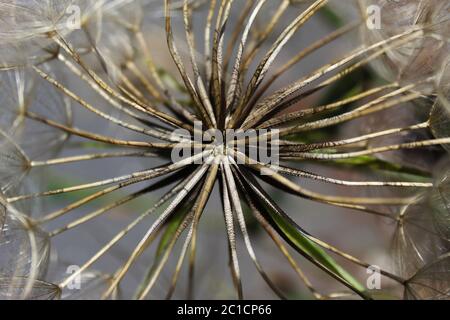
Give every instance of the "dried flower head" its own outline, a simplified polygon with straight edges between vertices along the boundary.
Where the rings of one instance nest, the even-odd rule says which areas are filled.
[[[83,0],[45,1],[1,0],[0,13],[0,298],[49,299],[173,298],[182,279],[187,281],[187,297],[195,298],[194,284],[213,273],[213,262],[228,254],[230,275],[238,298],[243,298],[246,272],[239,255],[242,246],[266,285],[281,299],[292,295],[259,258],[261,240],[254,230],[261,230],[271,240],[295,276],[317,300],[356,296],[368,299],[380,297],[439,299],[449,298],[450,172],[446,163],[450,143],[449,70],[449,7],[446,1],[398,1],[376,0],[347,1],[346,8],[355,12],[355,17],[339,19],[333,10],[333,0],[300,1],[288,0],[95,1]],[[380,239],[391,239],[391,262],[376,270],[385,281],[380,295],[355,268],[371,270],[381,262],[372,252],[361,259],[316,234],[299,212],[309,209],[308,200],[336,214],[341,211],[359,214],[348,230],[358,230],[357,220],[366,214]],[[227,246],[208,253],[205,272],[195,271],[199,248],[212,248],[211,239],[201,238],[200,223],[213,224],[206,211],[208,203],[223,214]],[[319,15],[331,18],[334,29],[323,37],[318,29],[309,45],[302,35]],[[324,291],[306,266],[309,262],[338,283]],[[366,24],[369,6],[380,8],[381,30],[370,30]],[[294,213],[288,214],[278,196],[294,195],[304,200]],[[342,45],[343,50],[332,51],[332,61],[325,63],[319,53],[330,50],[332,44]],[[352,231],[353,241],[345,246],[351,252],[365,236]],[[364,43],[347,42],[360,29],[364,35]],[[60,258],[58,251],[73,255],[71,262]],[[216,290],[221,283],[216,275],[212,279]],[[326,226],[326,216],[315,219]],[[93,222],[102,221],[93,232]],[[183,279],[184,264],[189,271]],[[120,247],[126,241],[133,246]]]

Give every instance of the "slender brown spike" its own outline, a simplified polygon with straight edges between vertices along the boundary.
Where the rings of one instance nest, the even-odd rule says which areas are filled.
[[[7,199],[9,203],[13,203],[19,201],[38,197],[51,196],[71,192],[79,191],[98,187],[120,182],[125,183],[135,180],[138,181],[143,181],[179,170],[189,165],[199,159],[211,153],[210,149],[204,152],[172,164],[143,171],[137,172],[131,174],[113,178],[95,182],[81,185],[38,193],[13,197]]]
[[[136,103],[140,105],[150,105],[155,110],[159,110],[158,106],[151,103],[145,96],[133,83],[125,74],[124,72],[120,71],[118,75],[119,79],[123,84],[123,85],[119,83],[117,86],[121,92],[128,96],[129,100]],[[108,69],[102,55],[99,51],[92,36],[88,30],[84,28],[85,33],[90,42],[94,52],[104,70],[107,75],[108,73]],[[129,59],[123,64],[127,68],[133,73],[133,69],[130,65],[131,60]],[[137,75],[137,79],[144,80],[144,87],[148,88],[148,82],[142,77],[140,77],[140,73],[138,71]],[[129,31],[134,32],[136,28],[135,26],[124,26],[127,28],[132,30]],[[123,25],[123,23],[119,23]]]
[[[192,222],[189,230],[180,253],[175,269],[174,273],[171,280],[171,284],[165,299],[170,300],[174,294],[181,270],[185,257],[190,246],[194,230],[194,225]]]
[[[181,270],[184,260],[191,243],[194,230],[194,224],[192,223],[185,240],[175,268],[175,270],[171,280],[171,284],[165,299],[170,300],[174,294]]]
[[[272,210],[276,214],[286,220],[300,233],[306,236],[309,234],[303,229],[288,215],[282,210],[264,190],[259,184],[246,170],[242,170],[237,166],[235,166],[236,171],[238,172],[245,182],[246,184],[255,196],[255,200],[262,204],[267,210]],[[320,263],[314,259],[306,255],[303,256],[309,260],[309,261],[318,267],[332,277],[353,291],[354,289],[346,280],[337,275],[330,271]],[[371,297],[367,294],[356,289],[355,293],[365,299],[371,299]]]
[[[154,184],[130,195],[110,205],[105,206],[88,214],[85,215],[81,218],[69,224],[64,227],[54,231],[49,235],[53,237],[79,226],[103,214],[112,209],[122,205],[150,192],[163,188],[173,182],[173,181],[183,177],[184,173],[177,172],[177,173]],[[118,190],[114,187],[106,189],[77,201],[62,209],[56,211],[34,221],[35,224],[43,224],[56,219],[72,211],[76,208],[78,208],[108,193]],[[118,189],[125,187],[126,186],[122,186]]]
[[[150,178],[144,177],[137,180],[129,180],[125,182],[102,190],[92,194],[61,209],[48,214],[41,218],[36,221],[37,224],[44,224],[59,218],[64,215],[69,213],[76,209],[81,207],[99,198],[118,190],[122,189],[131,185],[145,181]]]
[[[232,57],[235,46],[234,44],[238,43],[239,36],[242,31],[242,27],[245,25],[245,21],[246,19],[249,15],[253,6],[253,1],[247,1],[246,5],[245,6],[242,10],[236,23],[230,38],[225,55],[224,56],[224,68],[223,66],[224,71],[228,70],[229,65]]]
[[[28,220],[29,219],[24,219],[28,227],[27,230],[27,235],[30,242],[31,261],[30,266],[30,272],[27,278],[27,283],[22,294],[21,299],[25,299],[31,292],[33,288],[33,284],[34,284],[38,277],[38,271],[39,259],[40,259],[39,255],[39,251],[37,247],[37,241],[34,229]]]
[[[234,285],[237,292],[238,299],[243,300],[243,292],[238,257],[237,259],[236,242],[236,234],[234,228],[234,220],[230,198],[224,169],[222,163],[221,165],[222,181],[223,185],[222,189],[223,197],[223,210],[226,227],[228,242],[229,251],[229,255],[230,259],[229,264]]]
[[[318,201],[321,203],[332,206],[337,207],[348,209],[356,212],[360,212],[365,214],[369,214],[380,217],[385,218],[396,221],[398,217],[396,217],[390,213],[375,210],[364,205],[356,204],[349,204],[333,202],[328,202]],[[280,189],[289,193],[292,193],[290,189],[285,187],[281,185],[275,181],[263,178],[264,181]],[[251,170],[255,171],[254,169]]]
[[[106,101],[108,102],[110,106],[126,114],[131,117],[144,123],[148,123],[148,119],[137,113],[121,105],[118,100],[112,97],[97,84],[93,79],[82,72],[80,70],[77,66],[67,59],[61,52],[58,56],[58,60],[62,62],[71,72],[85,82],[97,93]]]
[[[408,150],[415,149],[432,146],[446,145],[450,144],[450,138],[444,138],[440,139],[433,139],[393,145],[386,146],[366,149],[366,150],[344,153],[327,154],[325,153],[295,153],[286,157],[282,156],[280,157],[284,159],[295,160],[304,159],[327,160],[336,160],[345,159],[368,155],[400,150]]]
[[[121,206],[134,200],[146,193],[142,192],[138,192],[131,195],[124,197],[117,201],[111,203],[99,209],[87,214],[80,218],[64,226],[49,232],[49,237],[53,238],[64,233],[74,229],[106,213],[111,210]]]
[[[132,81],[125,77],[123,73],[118,77],[125,85],[117,85],[118,88],[124,96],[128,96],[129,100],[139,105],[145,106],[150,104],[157,103],[153,108],[161,113],[165,113],[165,111],[162,111],[162,107],[156,102],[152,102],[142,93],[138,97],[133,91],[137,90],[142,91],[140,89],[136,88]],[[192,126],[192,122],[188,119],[194,119],[194,117],[187,118],[175,112],[174,114],[176,119],[182,121],[187,121],[190,126]],[[166,113],[171,117],[173,116]],[[171,110],[170,106],[168,110]],[[151,117],[157,119],[157,117]]]
[[[324,142],[320,143],[300,144],[289,144],[280,148],[284,151],[295,152],[303,152],[323,149],[340,147],[357,144],[357,143],[361,142],[367,142],[373,139],[387,136],[391,135],[400,134],[406,132],[411,132],[417,130],[421,130],[429,128],[429,121],[419,124],[406,127],[394,128],[371,133],[351,138],[341,140]],[[362,146],[366,147],[366,143]]]
[[[342,251],[331,245],[317,238],[310,235],[308,235],[308,238],[315,243],[324,248],[351,262],[364,268],[368,268],[373,265],[363,261],[347,253]],[[402,278],[387,271],[386,270],[380,269],[380,274],[381,274],[387,277],[400,283],[400,284],[404,284],[407,280]]]
[[[145,284],[137,295],[137,300],[143,300],[149,295],[161,273],[164,267],[167,263],[169,257],[172,252],[175,245],[181,235],[191,222],[193,218],[193,213],[191,209],[191,212],[184,217],[182,223],[178,227],[174,235],[167,246],[163,256],[156,265],[154,264],[151,270],[151,276],[143,282]]]
[[[179,278],[179,277],[183,263],[191,242],[193,231],[192,225],[191,223],[191,227],[189,230],[185,240],[179,257],[176,265],[174,273],[171,279],[171,284],[165,299],[168,300],[172,299],[172,297],[175,291]]]
[[[166,101],[163,96],[159,90],[159,88],[155,87],[146,74],[144,74],[140,68],[134,61],[130,60],[126,64],[127,69],[135,76],[144,87],[147,91],[149,95],[157,101],[163,103]]]
[[[110,241],[103,247],[92,257],[78,270],[68,277],[62,281],[59,285],[60,288],[64,288],[80,275],[83,272],[89,268],[105,254],[116,244],[132,230],[142,222],[143,220],[154,212],[177,194],[183,190],[189,180],[189,179],[181,182],[176,186],[159,199],[153,206],[142,214],[136,219],[121,231]],[[192,178],[194,174],[189,177]]]
[[[366,268],[370,266],[371,265],[358,259],[322,241],[312,236],[308,235],[308,238],[322,247],[348,260],[358,265]],[[381,270],[381,274],[382,274],[392,279],[401,283],[405,283],[405,280],[399,277],[384,270]]]
[[[358,197],[332,196],[308,190],[309,189],[304,188],[299,185],[292,182],[288,179],[278,174],[274,173],[267,178],[273,181],[280,184],[283,186],[293,194],[297,195],[304,198],[324,203],[332,205],[338,204],[349,205],[405,205],[411,202],[413,198],[392,198],[388,197],[384,198],[367,197]],[[255,167],[258,169],[263,169],[260,167]]]
[[[296,133],[319,129],[339,124],[371,114],[395,107],[407,102],[413,101],[420,97],[420,93],[411,93],[411,94],[388,100],[388,97],[385,96],[379,99],[370,102],[349,112],[335,116],[314,121],[298,125],[280,129],[279,133],[281,137]]]
[[[390,89],[398,88],[398,83],[391,83],[393,84],[384,85],[374,88],[344,99],[326,105],[310,108],[304,109],[297,111],[285,114],[269,119],[257,127],[260,129],[272,128],[273,127],[288,123],[288,122],[293,121],[301,120],[306,117],[315,115],[323,112],[335,110],[349,104],[363,99],[384,91]]]
[[[431,188],[433,183],[420,183],[389,181],[347,181],[325,177],[300,170],[292,168],[282,167],[273,164],[269,166],[276,171],[279,172],[290,175],[298,176],[334,184],[352,186],[370,186],[381,187],[381,184],[386,183],[390,186],[393,186],[405,188]],[[316,200],[325,204],[331,205],[378,216],[394,220],[397,219],[389,213],[381,212],[360,204],[353,204],[328,201],[324,202],[316,199]],[[238,159],[247,165],[251,165],[258,164],[258,166],[250,166],[250,169],[258,173],[260,172],[261,168],[268,166],[249,158],[245,155],[239,152],[230,151],[234,153]],[[263,179],[270,184],[287,192],[292,193],[291,188],[286,188],[281,184],[269,179],[264,179],[263,175]],[[293,169],[296,172],[292,172]]]
[[[210,87],[209,81],[212,79],[212,70],[211,37],[211,32],[213,19],[217,2],[217,0],[210,0],[210,4],[206,20],[204,35],[204,54],[205,58],[204,71],[204,75],[207,86]]]
[[[135,84],[122,72],[117,75],[119,82],[117,86],[120,91],[132,101],[138,104],[143,105],[148,105],[153,104],[153,109],[160,111],[160,107],[158,105],[154,105],[144,94],[141,90],[137,88]]]
[[[48,166],[69,164],[71,163],[95,160],[109,158],[142,157],[157,157],[158,155],[154,153],[149,152],[133,151],[128,152],[114,152],[106,153],[90,154],[86,154],[78,156],[73,156],[53,159],[41,161],[31,161],[29,165],[33,168]]]
[[[308,199],[330,204],[361,205],[405,205],[411,203],[413,198],[368,198],[350,197],[330,196],[315,192],[302,187],[286,178],[270,167],[271,166],[258,163],[255,164],[255,161],[250,159],[241,153],[230,150],[234,157],[235,157],[244,163],[248,167],[258,171],[265,170],[267,173],[266,178],[271,181],[280,184],[292,193],[301,197]]]
[[[159,73],[155,64],[149,48],[146,42],[142,31],[136,32],[136,37],[138,44],[142,50],[144,55],[146,66],[150,73],[150,75],[155,82],[158,87],[163,93],[165,97],[163,101],[166,107],[168,108],[176,114],[186,119],[192,123],[197,120],[196,116],[190,112],[188,108],[182,106],[172,95],[167,87],[164,83]]]
[[[240,40],[236,60],[233,68],[232,75],[228,90],[226,102],[226,108],[229,112],[234,108],[235,103],[238,99],[238,95],[240,95],[240,90],[238,90],[242,75],[241,72],[241,63],[243,55],[251,28],[259,12],[267,0],[258,0],[256,7],[252,11],[247,23],[246,23],[243,34]]]
[[[236,214],[238,223],[240,227],[241,231],[248,253],[254,264],[258,272],[274,293],[280,298],[284,300],[287,298],[273,282],[264,270],[261,265],[257,258],[247,230],[246,223],[237,187],[235,182],[233,173],[228,163],[224,163],[223,167],[225,171],[226,182],[228,187],[228,191],[231,196],[231,201],[233,209]],[[234,159],[229,158],[231,162]]]
[[[24,195],[8,198],[8,202],[12,203],[29,199],[41,197],[45,197],[96,188],[107,185],[120,182],[119,184],[105,189],[91,195],[81,200],[76,202],[68,207],[57,211],[46,217],[41,221],[44,222],[54,219],[65,213],[97,198],[128,186],[132,184],[139,183],[170,172],[165,170],[165,168],[158,168],[149,170],[138,172],[132,174],[99,181],[75,186],[58,189],[39,193]],[[169,169],[169,166],[165,167]]]
[[[224,116],[223,100],[224,98],[223,94],[224,88],[222,76],[223,76],[223,46],[225,30],[227,26],[232,4],[233,4],[234,0],[223,0],[220,4],[215,27],[213,40],[212,53],[211,81],[210,88],[212,100],[215,108],[215,112],[220,124],[222,123]]]
[[[116,139],[98,134],[96,134],[72,127],[69,127],[46,118],[38,115],[34,113],[28,111],[24,114],[29,118],[66,132],[83,138],[104,143],[114,145],[136,148],[163,149],[169,150],[174,148],[178,144],[174,143],[155,143],[136,141],[132,141]]]
[[[282,17],[286,11],[289,7],[291,0],[283,0],[273,15],[269,22],[262,31],[261,33],[257,34],[257,38],[254,42],[251,49],[248,54],[246,54],[242,68],[242,72],[245,74],[257,53],[261,49],[263,44],[268,38],[280,21]]]
[[[389,213],[378,211],[363,205],[359,204],[352,204],[333,202],[329,202],[319,201],[319,202],[336,207],[344,208],[363,213],[385,218],[392,220],[396,220],[396,217]],[[276,181],[268,179],[263,179],[268,183],[289,193],[292,193],[291,189],[286,188],[278,183],[275,183]],[[244,162],[249,163],[249,159],[245,160],[244,158]],[[249,168],[255,171],[259,171],[260,169],[255,170],[255,168]]]
[[[108,69],[108,63],[100,52],[99,47],[97,47],[95,38],[97,38],[101,35],[99,33],[93,36],[91,34],[86,26],[81,26],[81,30],[82,30],[89,44],[90,44],[90,48],[84,49],[89,53],[93,53],[97,59],[99,66],[103,72],[107,75],[109,74]],[[74,52],[73,56],[78,55],[81,61],[81,57],[82,52],[76,51],[76,47],[73,47],[60,35],[62,43],[66,44],[68,48]],[[108,80],[111,80],[109,76],[108,75]],[[95,81],[92,75],[91,78]],[[58,51],[61,51],[59,47]],[[56,36],[54,35],[48,35],[51,36]],[[80,66],[82,65],[77,62]],[[58,42],[57,44],[61,46]],[[68,53],[66,49],[66,53]],[[97,75],[97,73],[94,74]]]
[[[148,295],[154,284],[159,274],[162,270],[163,265],[167,262],[170,252],[181,234],[181,232],[185,230],[188,224],[192,221],[191,227],[186,241],[192,245],[191,239],[195,239],[195,233],[197,228],[198,222],[205,208],[215,182],[217,174],[217,165],[213,165],[210,169],[205,181],[199,193],[196,197],[196,199],[190,213],[186,216],[185,221],[182,226],[182,230],[178,230],[169,245],[169,248],[166,252],[164,257],[161,262],[157,272],[155,274],[151,280],[138,296],[138,299],[142,300]]]
[[[113,97],[142,112],[153,117],[158,119],[167,124],[171,126],[182,128],[191,131],[193,126],[188,125],[177,119],[163,112],[158,111],[152,106],[147,106],[149,105],[142,106],[137,103],[126,98],[122,94],[118,93],[99,77],[95,72],[88,68],[81,58],[65,39],[59,35],[55,35],[54,40],[58,45],[62,48],[83,68],[88,74],[102,89]]]
[[[149,180],[166,174],[166,172],[160,172],[152,176],[145,176],[140,179],[129,180],[119,184],[99,191],[74,202],[67,206],[63,208],[50,213],[35,221],[36,224],[44,224],[54,220],[66,214],[71,212],[75,209],[79,208],[97,199],[113,192],[141,182]],[[153,188],[147,188],[140,192],[136,193],[138,197],[143,194],[145,190],[149,190]]]
[[[196,208],[194,213],[193,224],[193,232],[191,241],[190,246],[189,265],[188,278],[188,299],[193,299],[194,295],[194,282],[195,262],[197,242],[197,235],[199,223],[201,217],[214,187],[218,172],[219,167],[214,158],[214,163],[210,165],[209,171],[205,181],[205,183],[200,193],[198,200],[198,204]]]
[[[247,205],[249,206],[253,215],[258,222],[263,228],[283,255],[284,255],[293,269],[302,281],[310,291],[316,299],[322,299],[323,297],[313,286],[308,278],[301,269],[284,244],[273,228],[260,212],[251,198],[248,192],[243,192],[245,197]],[[245,187],[242,181],[238,175],[236,175],[236,178],[239,183],[241,188],[245,191]]]
[[[260,118],[262,114],[267,114],[267,110],[272,110],[281,102],[285,99],[314,81],[324,76],[346,64],[367,53],[377,49],[382,48],[379,52],[388,50],[390,46],[399,45],[410,42],[423,34],[423,30],[415,28],[377,43],[369,47],[363,46],[348,54],[334,62],[320,68],[310,75],[306,76],[290,85],[277,91],[272,95],[266,98],[255,106],[248,105],[246,112],[242,113],[247,126],[256,121],[254,118]],[[255,109],[259,111],[256,115],[254,113],[248,120],[247,118],[251,110]]]
[[[130,124],[101,111],[90,104],[84,100],[76,94],[67,88],[41,69],[37,67],[32,67],[43,79],[47,81],[58,89],[68,97],[70,98],[86,109],[110,122],[127,129],[133,131],[160,139],[169,141],[173,140],[172,135],[164,135],[157,131],[152,129],[148,129],[142,128],[138,126]]]
[[[324,203],[333,206],[348,209],[357,212],[373,215],[379,217],[385,218],[391,220],[396,220],[397,218],[390,213],[375,210],[366,206],[360,205],[356,205],[337,203]]]
[[[212,127],[212,121],[209,116],[207,111],[203,105],[197,91],[194,86],[188,74],[181,58],[178,51],[173,35],[172,27],[171,8],[171,0],[165,0],[165,7],[166,35],[168,47],[171,55],[172,59],[177,67],[180,75],[182,77],[184,84],[201,116],[202,121],[210,128]]]
[[[272,113],[275,112],[279,113],[295,104],[299,101],[316,92],[328,86],[336,81],[341,79],[355,70],[367,64],[378,57],[382,55],[386,49],[383,48],[364,59],[347,68],[340,72],[336,75],[324,81],[310,90],[300,94],[278,105],[264,106],[254,112],[252,116],[244,122],[243,127],[246,128],[249,126],[257,126],[266,117]],[[312,78],[304,78],[306,79],[303,85],[306,86],[317,77],[319,78],[325,75],[320,72],[315,74]],[[418,98],[423,96],[418,92],[412,92],[411,95],[415,94]],[[404,90],[403,92],[411,91],[411,89],[406,89],[402,88],[398,90]],[[407,88],[411,88],[408,85]]]
[[[157,101],[161,103],[162,103],[166,102],[164,98],[157,88],[153,85],[147,77],[140,69],[136,64],[134,61],[130,60],[126,64],[127,69],[136,77],[146,90],[149,95]]]
[[[184,1],[183,14],[184,19],[185,31],[193,68],[194,71],[195,83],[200,100],[210,119],[213,127],[217,127],[217,122],[211,102],[208,96],[206,88],[202,78],[200,72],[197,62],[196,56],[195,39],[194,34],[192,30],[192,13],[189,7],[187,0],[182,0]]]
[[[298,177],[311,179],[344,186],[357,187],[363,186],[384,187],[414,188],[430,188],[434,187],[434,183],[405,182],[383,181],[349,181],[331,178],[316,174],[293,168],[289,167],[279,166],[275,166],[274,169],[278,172]]]
[[[301,27],[324,6],[327,4],[328,0],[318,0],[298,16],[282,33],[278,39],[277,39],[268,53],[263,59],[257,68],[244,94],[241,102],[237,108],[233,117],[227,127],[232,128],[237,125],[240,125],[240,121],[242,118],[242,114],[246,118],[250,108],[248,108],[248,103],[255,92],[263,80],[273,62],[284,46]]]
[[[272,113],[275,112],[279,113],[290,107],[294,105],[303,99],[316,92],[332,84],[350,74],[356,70],[368,64],[384,54],[386,53],[384,48],[372,54],[362,60],[347,68],[339,72],[339,73],[324,81],[312,89],[291,98],[277,106],[273,106],[272,110],[267,110],[256,112],[258,119],[252,121],[254,126],[256,126],[266,117]],[[411,90],[411,93],[415,93],[419,95],[420,98],[423,98],[423,94]],[[248,126],[248,123],[244,123],[244,127]]]
[[[410,90],[420,84],[412,84],[407,86],[386,94],[363,105],[352,111],[340,115],[292,126],[281,128],[277,133],[281,136],[288,136],[295,133],[324,128],[328,126],[336,125],[348,121],[373,113],[394,107],[402,103],[419,98],[421,94],[417,92],[404,96],[400,95],[414,90]],[[364,141],[374,138],[401,132],[407,130],[416,130],[428,128],[428,123],[424,123],[402,129],[401,128],[383,131],[376,133],[365,135],[344,141],[328,142],[306,145],[308,144],[298,144],[287,141],[279,141],[287,145],[285,149],[292,149],[302,151],[310,151],[325,148],[329,144],[337,143],[337,146]],[[322,112],[329,108],[333,108],[341,106],[346,100],[322,107],[306,109],[303,114],[299,111],[298,116],[312,115],[316,112]],[[260,136],[259,138],[263,137],[268,138],[273,134],[269,132]],[[242,139],[235,141],[238,143],[243,143]],[[389,99],[397,96],[401,97],[396,99]],[[373,90],[384,89],[384,86]],[[249,141],[252,141],[256,138],[250,138]],[[287,157],[287,154],[282,155]],[[396,86],[394,83],[392,86]]]
[[[142,49],[148,71],[149,71],[150,75],[155,82],[159,88],[165,91],[164,93],[167,94],[166,89],[162,80],[158,72],[149,48],[146,41],[144,36],[141,30],[140,30],[134,34],[141,49]],[[164,103],[164,99],[159,92],[158,89],[154,88],[156,90],[155,94],[158,96],[157,99]]]
[[[270,78],[258,91],[252,99],[252,101],[258,101],[277,79],[284,74],[310,54],[314,52],[335,40],[349,32],[353,30],[357,27],[361,25],[361,21],[355,21],[344,26],[336,30],[327,36],[319,40],[306,48],[300,52],[290,60],[279,68],[274,73]],[[252,102],[253,105],[256,102]]]
[[[128,259],[117,271],[114,276],[111,284],[105,292],[102,298],[107,298],[112,294],[128,271],[145,249],[153,242],[157,234],[161,229],[164,224],[178,206],[186,197],[189,193],[203,177],[207,170],[209,165],[207,162],[198,169],[192,179],[193,180],[188,181],[186,185],[181,192],[177,194],[173,201],[170,204],[152,225],[141,240],[137,245]]]

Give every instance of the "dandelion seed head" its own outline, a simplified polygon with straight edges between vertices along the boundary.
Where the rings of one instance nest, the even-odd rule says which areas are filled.
[[[27,286],[28,279],[19,277],[13,278],[0,278],[0,300],[15,300],[23,296]],[[41,281],[37,281],[32,284],[31,290],[27,296],[28,300],[54,300],[60,298],[60,290],[58,286],[47,282]]]
[[[0,298],[105,299],[153,297],[166,271],[170,280],[162,295],[168,299],[179,294],[179,282],[187,282],[187,298],[196,298],[196,282],[213,271],[199,272],[196,266],[200,227],[207,217],[209,204],[223,215],[224,248],[213,255],[227,255],[235,297],[244,298],[248,267],[243,265],[238,252],[245,249],[258,275],[275,297],[284,298],[286,293],[259,258],[262,251],[252,229],[258,229],[275,246],[298,281],[311,297],[322,299],[344,296],[318,290],[321,282],[303,270],[298,255],[338,282],[339,287],[363,298],[377,298],[357,275],[340,265],[341,258],[355,267],[368,268],[373,265],[313,235],[302,213],[309,206],[297,205],[291,216],[276,195],[291,195],[323,207],[337,215],[342,211],[369,217],[378,238],[391,238],[393,271],[381,270],[382,276],[405,288],[404,298],[448,298],[448,269],[443,274],[445,281],[439,282],[434,271],[446,265],[449,239],[448,171],[433,180],[434,163],[446,158],[450,142],[446,68],[449,26],[440,1],[360,1],[362,7],[378,3],[383,11],[381,30],[367,30],[363,16],[343,19],[344,25],[300,49],[295,44],[306,28],[314,27],[320,13],[330,13],[329,0],[302,1],[282,0],[275,8],[272,1],[163,1],[102,1],[67,0],[56,2],[0,1],[0,52],[2,101],[0,121]],[[73,256],[76,269],[68,274],[47,275],[52,265],[67,266],[63,259],[50,259],[50,245],[62,246],[64,237],[81,239],[79,245],[95,249],[85,261]],[[338,43],[360,26],[367,37],[357,47],[330,54],[332,61],[325,62],[317,52],[328,51],[329,44]],[[79,30],[67,26],[67,9],[72,5],[81,9]],[[380,80],[369,67],[376,62],[392,75]],[[99,263],[112,255],[118,263],[106,272]],[[431,279],[429,286],[440,291],[438,296],[420,286],[423,279]],[[377,227],[386,220],[395,225],[393,234]],[[73,292],[69,288],[79,279],[80,290]],[[244,135],[220,141],[231,132]],[[27,179],[32,180],[37,190],[27,188]],[[351,241],[357,253],[360,238]],[[139,278],[136,289],[128,278]],[[359,220],[347,220],[350,229]],[[89,231],[100,222],[102,230]],[[126,209],[142,200],[143,206]],[[50,180],[57,172],[62,180]],[[365,130],[348,130],[363,125]],[[383,287],[383,296],[392,294]],[[34,203],[43,201],[38,211]]]
[[[419,77],[424,78],[436,75],[439,71],[440,66],[448,55],[449,45],[447,40],[450,23],[448,16],[450,8],[449,4],[444,1],[399,1],[377,0],[369,0],[364,2],[364,7],[375,6],[380,9],[380,15],[381,25],[377,28],[370,29],[364,28],[364,36],[368,43],[372,44],[378,41],[406,31],[415,28],[422,31],[424,36],[388,51],[382,62],[374,65],[382,74],[390,79],[397,79],[406,82],[408,82]]]
[[[434,261],[425,266],[425,267],[416,273],[410,280],[405,289],[405,299],[410,300],[448,300],[448,296],[449,292],[448,287],[448,277],[446,277],[449,265],[449,255],[446,254],[439,257]]]
[[[36,279],[45,277],[47,269],[50,250],[50,244],[48,236],[42,231],[25,224],[22,217],[18,217],[13,213],[9,211],[6,216],[5,222],[1,231],[0,244],[1,259],[0,260],[0,274],[4,277],[18,277],[24,279],[28,277],[33,273],[36,273]],[[36,259],[36,262],[31,260]]]

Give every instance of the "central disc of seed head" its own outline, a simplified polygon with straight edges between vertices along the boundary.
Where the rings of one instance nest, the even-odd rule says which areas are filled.
[[[230,162],[234,164],[246,164],[270,166],[279,164],[279,130],[275,129],[236,129],[230,128],[224,129],[220,129],[216,127],[205,128],[201,121],[195,121],[193,130],[177,129],[175,132],[177,138],[182,140],[172,150],[172,160],[175,164],[178,161],[189,161],[190,158],[195,164],[209,163],[213,160],[216,163]]]
[[[227,130],[211,129],[203,132],[203,139],[202,143],[205,146],[203,150],[210,150],[211,152],[207,157],[207,158],[211,157],[214,164],[220,164],[228,161],[228,157],[233,154],[230,150],[234,144],[232,139],[231,142],[227,136]]]

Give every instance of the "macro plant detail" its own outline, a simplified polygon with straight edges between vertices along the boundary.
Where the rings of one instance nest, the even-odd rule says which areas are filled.
[[[233,292],[225,297],[245,299],[248,268],[241,262],[247,258],[273,296],[282,299],[299,297],[283,286],[260,258],[262,235],[278,254],[276,264],[285,264],[308,299],[448,299],[450,292],[450,171],[448,155],[450,143],[450,4],[444,0],[351,0],[347,1],[321,0],[126,0],[110,1],[70,0],[52,1],[0,0],[0,299],[139,299],[185,297],[195,300],[201,279],[214,272],[214,261],[226,255]],[[346,237],[351,243],[329,241],[334,226],[329,226],[325,237],[317,235],[304,212],[319,207],[314,216],[319,225],[328,225],[326,212],[357,217]],[[359,231],[358,220],[371,224],[388,247],[379,259],[372,255],[358,257],[353,251],[366,235]],[[198,252],[200,247],[212,247],[199,228],[220,218],[227,243],[213,252]],[[380,264],[381,289],[368,286],[366,271]],[[321,17],[332,22],[326,35],[309,25]],[[59,256],[73,251],[78,241],[84,245],[82,255],[67,262]],[[299,198],[294,211],[285,209],[285,197]],[[368,19],[379,19],[380,28],[369,28]],[[218,292],[221,278],[213,276],[213,286]],[[329,290],[318,277],[334,283]],[[199,266],[200,253],[206,256],[205,266]],[[330,51],[328,62],[318,52]],[[212,219],[208,208],[221,213]],[[93,232],[89,225],[102,220]],[[343,49],[332,51],[331,46],[340,44]],[[237,133],[232,139],[219,139]]]

